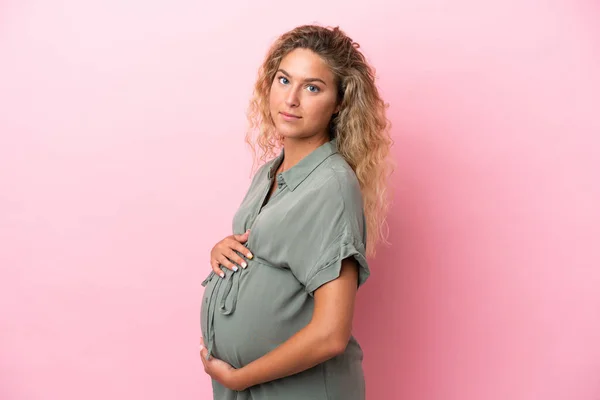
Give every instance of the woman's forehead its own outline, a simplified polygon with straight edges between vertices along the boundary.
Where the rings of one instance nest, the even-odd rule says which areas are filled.
[[[334,81],[334,75],[325,61],[317,54],[310,50],[300,48],[292,51],[283,58],[280,64],[279,69],[284,71],[293,78],[302,80],[315,78],[319,78],[328,81]]]

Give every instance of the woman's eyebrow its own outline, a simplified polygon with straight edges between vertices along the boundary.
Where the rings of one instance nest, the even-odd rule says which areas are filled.
[[[319,78],[308,78],[303,81],[308,83],[317,81],[322,83],[326,86],[327,86],[326,82]],[[287,76],[287,77],[291,78],[291,76],[289,73],[282,69],[279,69],[278,72],[280,72]]]

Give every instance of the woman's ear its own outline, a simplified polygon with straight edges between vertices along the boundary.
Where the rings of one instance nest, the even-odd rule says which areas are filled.
[[[341,107],[341,103],[339,102],[338,102],[334,110],[333,115],[334,119],[338,115]]]

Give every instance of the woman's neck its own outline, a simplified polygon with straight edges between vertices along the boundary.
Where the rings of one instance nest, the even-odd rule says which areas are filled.
[[[330,140],[328,136],[314,136],[312,137],[299,139],[291,138],[284,138],[284,158],[279,169],[281,173],[291,168],[313,151]]]

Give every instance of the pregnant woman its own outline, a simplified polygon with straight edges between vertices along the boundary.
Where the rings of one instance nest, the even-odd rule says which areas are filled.
[[[374,73],[355,43],[340,30],[313,26],[301,26],[281,36],[270,49],[260,70],[249,112],[251,127],[247,139],[264,164],[258,170],[233,220],[233,235],[217,243],[211,252],[212,271],[203,284],[205,288],[201,309],[201,355],[205,370],[212,378],[214,400],[365,400],[365,390],[361,348],[351,333],[356,291],[370,276],[366,256],[374,253],[375,245],[382,240],[387,207],[386,182],[391,170],[388,158],[391,142],[385,108],[374,81]]]

